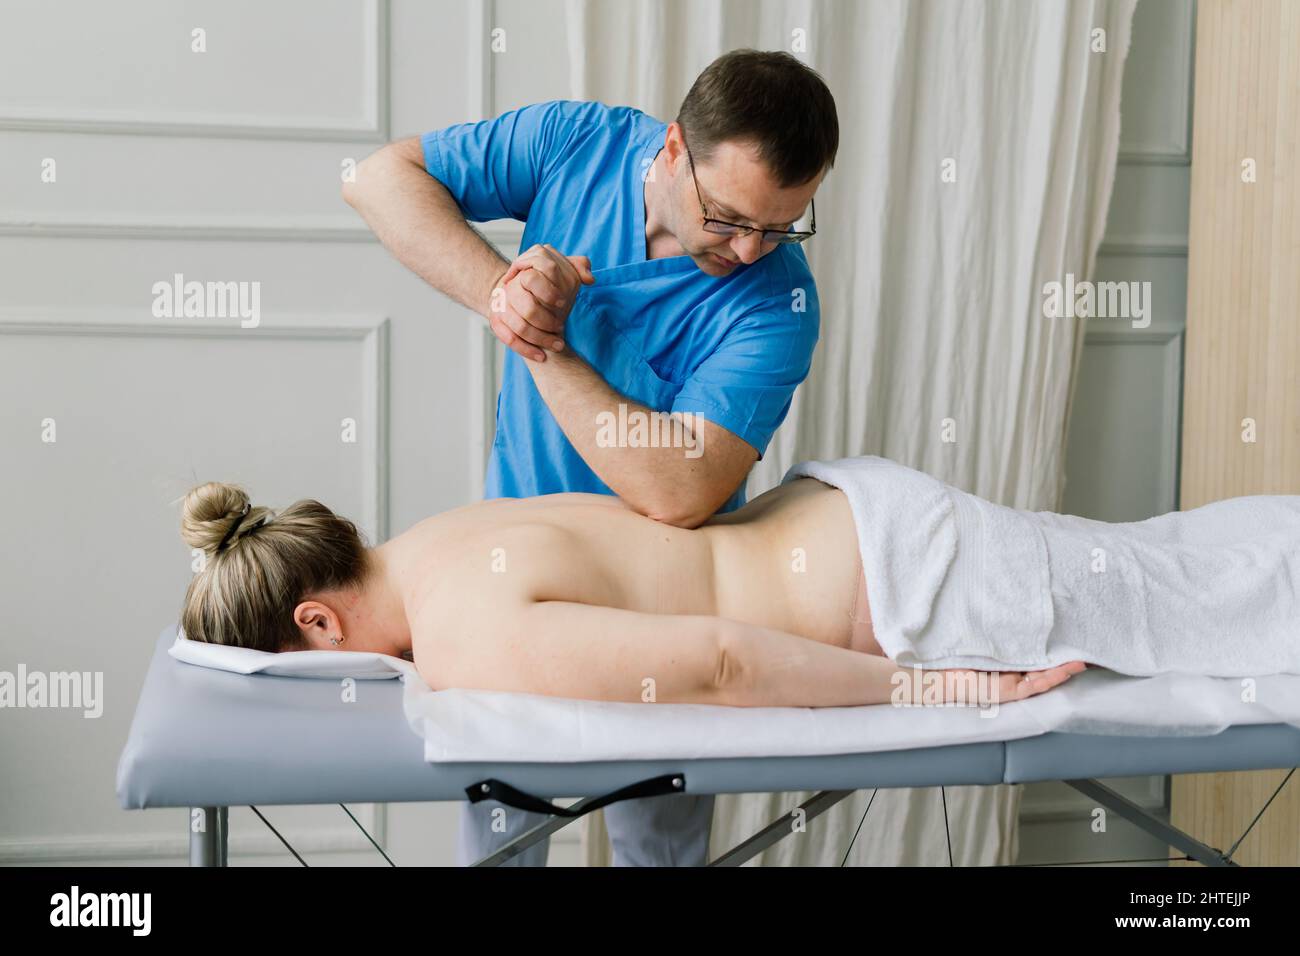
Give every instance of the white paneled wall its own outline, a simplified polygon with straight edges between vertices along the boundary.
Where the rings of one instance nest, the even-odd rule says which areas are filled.
[[[499,356],[478,322],[393,261],[339,196],[340,172],[385,141],[569,93],[562,1],[486,0],[139,0],[125,5],[69,0],[53,6],[0,0],[0,453],[0,498],[8,505],[0,568],[0,605],[7,611],[0,668],[103,671],[106,703],[98,720],[56,710],[7,712],[0,733],[0,862],[184,862],[184,810],[123,813],[115,804],[114,773],[152,644],[178,611],[191,560],[177,533],[177,499],[198,480],[238,480],[272,506],[310,495],[359,520],[378,538],[475,497],[480,490]],[[1071,437],[1067,509],[1109,519],[1140,517],[1172,508],[1185,264],[1191,21],[1181,0],[1141,0],[1126,80],[1124,152],[1101,266],[1103,276],[1152,280],[1156,317],[1143,335],[1101,327],[1090,331]],[[453,804],[361,808],[361,817],[400,864],[452,862],[457,814]],[[255,329],[236,318],[155,318],[152,286],[179,273],[197,281],[259,282],[262,315]],[[267,815],[313,863],[382,863],[336,807],[271,808]],[[1036,857],[1040,835],[1066,839],[1085,823],[1086,806],[1045,786],[1027,792],[1022,858]],[[286,862],[277,842],[247,810],[231,810],[232,863]],[[518,241],[519,226],[493,223],[484,230],[508,255]],[[552,864],[577,860],[571,827],[552,841]],[[1133,781],[1138,800],[1159,804],[1162,777]],[[357,442],[342,441],[341,420],[357,420]],[[57,422],[56,442],[42,441],[46,419]],[[492,53],[488,37],[499,27],[506,46]],[[1096,842],[1080,838],[1078,855],[1096,855]]]
[[[10,506],[0,558],[0,604],[6,611],[0,667],[103,672],[105,713],[95,720],[60,710],[6,710],[0,734],[0,862],[185,862],[185,811],[123,812],[115,803],[115,770],[151,649],[163,627],[175,621],[192,559],[179,538],[177,500],[193,483],[212,479],[243,481],[257,501],[279,506],[309,495],[358,520],[375,539],[477,496],[470,461],[482,444],[470,397],[483,391],[464,361],[480,334],[470,316],[394,262],[340,197],[341,172],[385,142],[470,118],[482,102],[484,5],[448,0],[282,0],[276,3],[155,0],[109,5],[83,0],[47,5],[0,1],[0,430],[0,495]],[[452,804],[356,808],[399,863],[452,862],[455,832]],[[270,808],[267,815],[312,862],[383,863],[337,807]],[[234,316],[155,317],[153,286],[178,274],[190,281],[258,283],[261,319],[254,328]],[[290,860],[250,811],[232,810],[232,862],[250,864]],[[356,421],[356,441],[345,441],[343,422]],[[193,49],[196,28],[204,30],[205,52]],[[55,422],[55,442],[44,441],[46,420]]]
[[[1121,152],[1107,228],[1098,260],[1097,280],[1150,282],[1152,312],[1148,328],[1134,328],[1128,320],[1094,319],[1089,323],[1068,441],[1063,511],[1108,521],[1138,520],[1177,509],[1183,332],[1185,328],[1194,0],[1140,0],[1136,10],[1122,96]],[[1093,833],[1092,803],[1062,783],[1027,785],[1021,809],[1021,862],[1164,858],[1169,849],[1112,814],[1107,833]],[[1107,782],[1152,812],[1167,811],[1165,776],[1147,776]]]
[[[385,138],[388,130],[387,75],[387,5],[385,0],[279,0],[271,10],[257,0],[228,0],[220,4],[158,0],[134,0],[129,8],[111,4],[31,5],[17,22],[9,21],[0,47],[6,78],[21,82],[9,87],[0,119],[10,129],[259,138],[372,141]]]
[[[1141,0],[1135,14],[1132,43],[1124,80],[1120,159],[1107,228],[1098,263],[1098,280],[1151,282],[1152,312],[1149,328],[1139,329],[1122,320],[1091,319],[1067,454],[1066,511],[1111,521],[1136,520],[1176,509],[1182,336],[1185,320],[1194,5],[1191,0]]]

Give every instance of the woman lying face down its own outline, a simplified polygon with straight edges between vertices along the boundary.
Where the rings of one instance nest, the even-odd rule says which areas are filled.
[[[190,490],[183,505],[182,538],[207,554],[206,566],[191,581],[181,614],[187,638],[274,652],[314,649],[376,652],[411,659],[429,687],[496,690],[624,702],[703,703],[743,706],[846,706],[866,704],[1012,701],[1045,691],[1085,668],[1081,661],[1033,673],[996,672],[978,682],[980,699],[972,697],[974,671],[929,671],[924,686],[886,656],[874,637],[853,516],[842,491],[803,477],[780,486],[692,531],[666,525],[640,515],[612,495],[570,494],[483,501],[430,517],[378,547],[366,547],[354,524],[314,500],[301,500],[279,512],[253,505],[238,486],[210,482]]]

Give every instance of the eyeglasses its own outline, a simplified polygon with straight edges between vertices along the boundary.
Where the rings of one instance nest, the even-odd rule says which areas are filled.
[[[754,227],[710,218],[700,190],[690,149],[686,146],[689,162],[703,217],[703,228],[710,233],[739,237],[747,236],[757,229]],[[801,243],[816,234],[815,200],[811,200],[811,215],[810,230],[803,231],[767,229],[761,230],[763,243]]]

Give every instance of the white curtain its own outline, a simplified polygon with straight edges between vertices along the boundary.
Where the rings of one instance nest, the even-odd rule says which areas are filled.
[[[750,497],[774,485],[795,460],[879,453],[1007,506],[1055,511],[1063,485],[1065,436],[1084,331],[1082,320],[1043,317],[1043,283],[1091,276],[1104,228],[1118,150],[1120,87],[1135,0],[871,0],[630,0],[569,0],[566,12],[573,98],[632,105],[670,122],[695,76],[718,54],[739,47],[789,50],[822,74],[836,98],[842,139],[835,166],[818,193],[818,235],[805,245],[821,301],[822,336],[810,375],[749,485]],[[956,865],[1002,865],[1016,859],[1019,786],[859,791],[809,824],[808,838],[788,837],[755,859],[759,864],[947,865],[949,837]],[[711,840],[715,856],[812,795],[803,793],[719,795]],[[610,859],[599,817],[584,832],[587,861],[598,865]]]

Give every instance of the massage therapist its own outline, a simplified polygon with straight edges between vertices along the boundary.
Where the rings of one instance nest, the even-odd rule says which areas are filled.
[[[719,57],[697,77],[671,124],[629,107],[577,101],[549,101],[393,142],[364,160],[342,192],[393,256],[437,289],[487,319],[494,334],[508,347],[484,494],[489,498],[580,492],[616,494],[647,517],[688,528],[745,503],[744,480],[788,412],[793,392],[807,375],[819,331],[818,296],[801,244],[815,232],[814,194],[835,159],[839,128],[833,97],[819,76],[788,53],[736,50]],[[703,865],[707,859],[714,795],[681,794],[623,801],[604,807],[616,865]],[[458,861],[468,865],[547,818],[485,801],[463,806]],[[508,263],[466,221],[522,220],[524,254]],[[650,413],[670,413],[678,442],[615,440],[601,423],[663,421]],[[514,865],[546,865],[546,840],[511,859]]]

